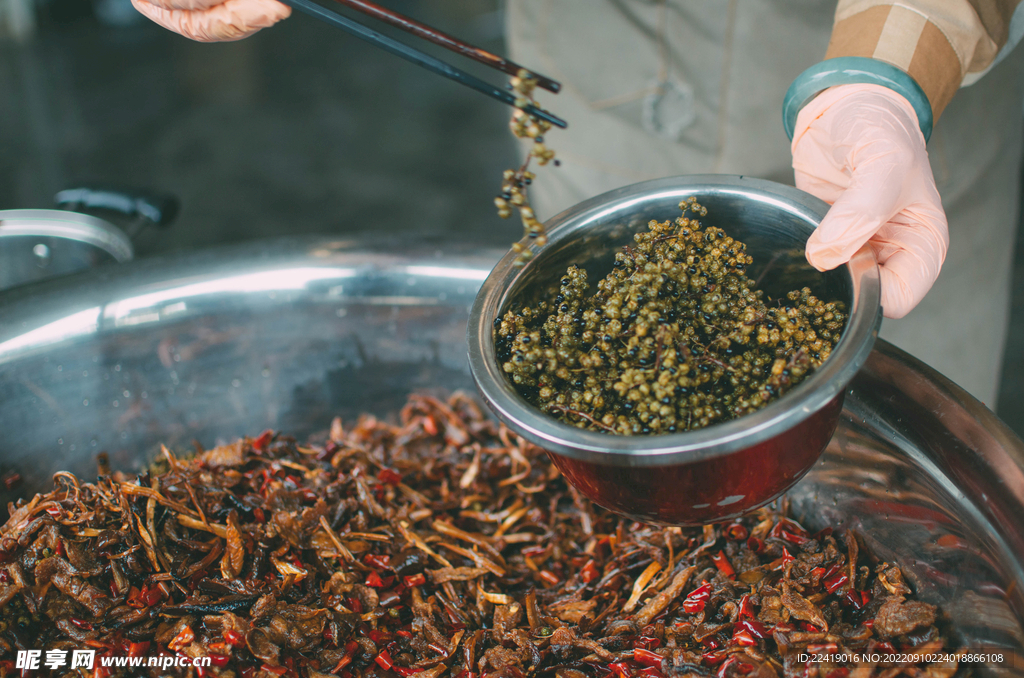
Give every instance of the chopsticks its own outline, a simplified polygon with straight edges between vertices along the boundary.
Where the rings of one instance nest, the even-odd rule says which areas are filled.
[[[498,88],[437,58],[409,46],[311,0],[279,0],[285,4],[306,14],[347,32],[389,52],[449,79],[464,85],[511,106],[515,106],[516,97],[512,92]],[[463,42],[425,25],[364,0],[335,0],[338,2],[458,53],[506,73],[516,74],[521,67],[496,55]],[[523,110],[558,127],[565,128],[567,123],[553,114],[529,104]],[[531,72],[538,80],[538,85],[556,93],[560,88],[560,84],[546,77],[536,75]]]
[[[334,1],[450,50],[510,75],[516,75],[523,67],[509,60],[462,41],[438,30],[401,14],[387,9],[367,0],[336,0]],[[533,77],[537,79],[537,86],[557,94],[561,87],[559,83],[539,74],[533,73]]]

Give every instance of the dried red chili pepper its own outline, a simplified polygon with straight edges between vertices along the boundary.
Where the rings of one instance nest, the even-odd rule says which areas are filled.
[[[403,577],[403,584],[408,588],[419,586],[426,584],[426,577],[421,573]]]
[[[375,662],[384,670],[391,670],[394,666],[393,661],[387,651],[388,650],[381,650],[375,658]]]
[[[703,581],[701,585],[687,596],[682,605],[682,609],[688,614],[695,614],[703,611],[706,603],[710,596],[711,590],[711,586],[707,581]]]
[[[660,667],[663,657],[659,654],[645,649],[635,648],[633,655],[633,659],[637,662],[646,666],[651,666]]]
[[[732,566],[729,562],[723,551],[719,550],[718,553],[711,556],[712,561],[714,564],[722,574],[730,578],[734,577],[735,572]]]
[[[590,583],[599,578],[600,572],[592,559],[586,562],[580,572],[580,576],[584,583]]]

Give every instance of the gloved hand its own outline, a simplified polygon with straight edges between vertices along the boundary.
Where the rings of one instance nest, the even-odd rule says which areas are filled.
[[[866,243],[873,249],[881,269],[881,301],[886,318],[902,318],[921,301],[936,279],[948,250],[948,225],[928,160],[924,139],[915,111],[906,99],[890,89],[876,85],[851,84],[830,88],[808,103],[798,115],[791,147],[797,187],[833,205],[805,247],[807,260],[820,271],[833,269],[848,261]]]
[[[291,8],[275,0],[132,0],[133,5],[141,13],[162,26],[194,40],[202,42],[234,41],[244,38],[289,16]]]

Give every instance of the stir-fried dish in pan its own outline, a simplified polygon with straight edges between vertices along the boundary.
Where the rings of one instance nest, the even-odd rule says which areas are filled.
[[[897,565],[872,559],[853,532],[811,534],[786,514],[785,502],[730,524],[688,529],[640,525],[593,506],[565,483],[543,452],[483,415],[473,400],[458,394],[446,401],[414,394],[394,426],[367,415],[345,427],[336,419],[327,437],[305,445],[272,431],[183,458],[166,450],[150,470],[137,476],[109,472],[90,483],[59,473],[53,490],[16,505],[0,531],[0,668],[11,676],[18,648],[94,648],[99,655],[212,657],[203,675],[251,677],[398,676],[610,678],[673,676],[749,677],[805,674],[801,654],[943,650],[942,627],[936,607],[916,600]],[[890,676],[892,666],[813,664],[822,678]],[[909,675],[945,678],[958,667],[954,662],[917,667]]]

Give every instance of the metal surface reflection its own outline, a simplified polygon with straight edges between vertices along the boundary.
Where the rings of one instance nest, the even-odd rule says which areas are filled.
[[[257,244],[131,264],[12,292],[0,298],[0,426],[0,474],[16,469],[26,480],[15,492],[0,492],[3,503],[49,485],[52,473],[65,468],[88,478],[95,474],[95,454],[107,450],[115,467],[141,468],[163,442],[180,450],[274,427],[301,436],[326,428],[336,413],[349,420],[358,413],[393,414],[409,391],[470,388],[464,334],[476,290],[502,252],[453,251],[431,254],[425,246],[303,240]],[[829,524],[859,530],[879,558],[899,560],[923,598],[943,605],[964,647],[994,646],[1018,653],[1017,670],[1024,669],[1024,445],[988,410],[932,370],[881,341],[848,392],[839,428],[822,458],[790,492],[798,516],[812,529]],[[115,317],[109,310],[127,303],[132,313]],[[148,318],[137,324],[110,321],[114,318]],[[262,287],[238,283],[258,275]]]

